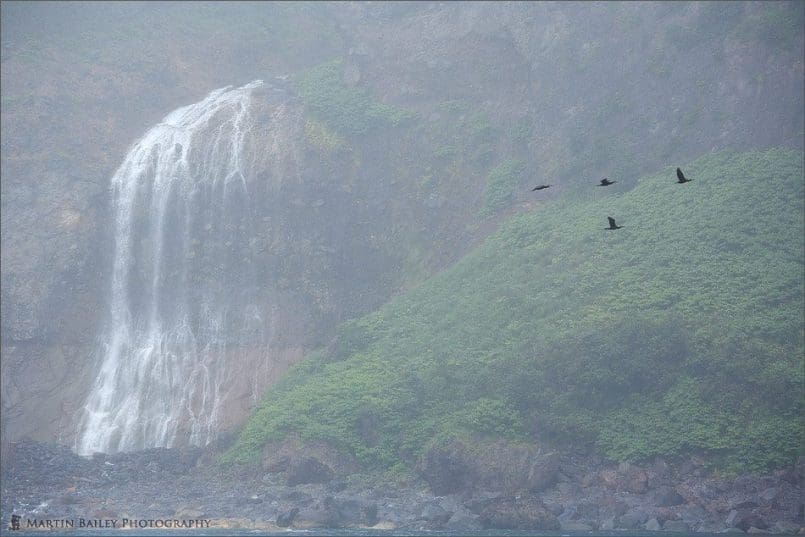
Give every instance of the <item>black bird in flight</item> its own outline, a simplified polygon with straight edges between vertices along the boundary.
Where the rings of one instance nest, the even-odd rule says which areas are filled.
[[[691,179],[687,179],[679,167],[678,169],[677,167],[676,172],[678,179],[678,181],[676,181],[680,184],[692,181]]]
[[[547,184],[545,185],[540,185],[535,187],[531,190],[532,192],[535,191],[546,189],[552,186],[552,185]]]
[[[602,180],[601,178],[600,184],[595,186],[608,186],[616,183],[618,181],[611,181],[607,178],[603,178]]]
[[[608,217],[609,225],[609,227],[603,229],[610,230],[614,230],[619,229],[623,226],[618,226],[615,221],[613,217]]]

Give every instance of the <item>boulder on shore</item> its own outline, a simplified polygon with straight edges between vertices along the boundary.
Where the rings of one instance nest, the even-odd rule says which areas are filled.
[[[560,530],[560,524],[557,518],[548,510],[540,499],[534,496],[507,496],[487,501],[480,513],[479,521],[484,529],[542,530]]]

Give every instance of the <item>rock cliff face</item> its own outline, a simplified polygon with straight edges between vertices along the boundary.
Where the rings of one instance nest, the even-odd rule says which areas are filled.
[[[388,5],[354,4],[232,7],[200,6],[2,6],[2,397],[3,443],[24,436],[72,444],[78,414],[97,372],[97,338],[108,306],[113,248],[109,180],[134,141],[172,109],[197,101],[216,88],[264,77],[269,85],[260,114],[267,119],[281,106],[283,126],[292,136],[282,141],[298,168],[264,175],[258,195],[265,219],[260,230],[261,281],[274,299],[271,363],[263,363],[264,349],[241,351],[222,423],[236,428],[263,390],[309,350],[328,342],[338,322],[375,308],[393,294],[455,260],[495,224],[477,216],[487,206],[493,215],[534,203],[522,187],[538,176],[567,188],[607,174],[628,183],[640,173],[716,149],[803,145],[801,4],[518,5],[417,3]],[[410,112],[406,121],[364,133],[345,132],[315,114],[312,104],[292,81],[275,76],[296,75],[336,57],[341,85]],[[494,198],[493,171],[506,162],[520,162],[519,170]],[[259,143],[280,144],[269,136]]]

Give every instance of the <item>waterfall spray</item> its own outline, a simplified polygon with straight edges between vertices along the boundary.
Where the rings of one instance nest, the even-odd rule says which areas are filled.
[[[250,251],[255,218],[249,204],[249,187],[257,153],[251,132],[255,124],[250,112],[254,90],[263,84],[259,80],[241,87],[217,89],[200,102],[173,111],[134,145],[111,180],[115,244],[108,323],[101,329],[98,374],[85,404],[76,439],[76,452],[86,454],[171,446],[183,443],[203,445],[213,439],[227,380],[225,353],[248,337],[255,344],[264,343],[264,310],[255,297],[259,284]]]

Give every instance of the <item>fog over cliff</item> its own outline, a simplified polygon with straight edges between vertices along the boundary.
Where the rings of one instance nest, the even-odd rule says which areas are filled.
[[[702,467],[726,473],[771,472],[793,467],[802,448],[803,261],[804,9],[798,2],[266,2],[6,2],[2,3],[2,318],[2,449],[8,455],[23,441],[63,447],[81,456],[125,454],[151,448],[199,449],[209,464],[283,469],[305,453],[336,477],[377,471],[424,480],[436,495],[496,488],[554,491],[555,476],[536,486],[544,455],[573,448],[617,464],[702,457]],[[494,465],[494,450],[529,483]],[[610,215],[624,228],[604,231]],[[693,181],[677,184],[677,166]]]

